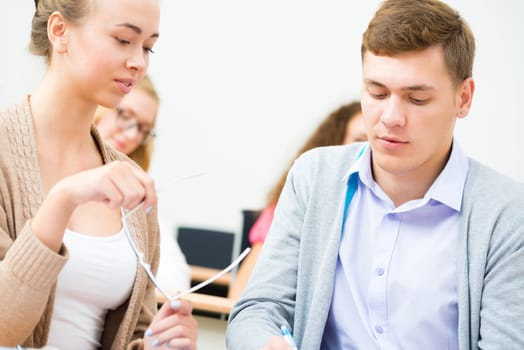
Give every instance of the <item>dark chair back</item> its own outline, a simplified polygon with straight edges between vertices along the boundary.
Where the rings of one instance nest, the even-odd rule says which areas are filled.
[[[232,260],[235,234],[231,232],[193,227],[180,226],[177,231],[177,240],[181,249],[184,254],[189,265],[194,265],[212,268],[221,270],[230,264]]]
[[[241,243],[240,250],[241,252],[248,247],[252,246],[249,241],[249,233],[253,225],[256,221],[260,215],[261,211],[259,210],[242,210],[243,221],[242,230]]]

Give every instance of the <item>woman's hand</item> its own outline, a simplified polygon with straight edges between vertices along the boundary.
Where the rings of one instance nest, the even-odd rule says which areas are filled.
[[[141,169],[127,162],[115,161],[103,166],[87,170],[64,178],[57,182],[49,191],[41,206],[32,220],[31,227],[36,236],[51,249],[58,251],[61,246],[64,232],[75,208],[89,202],[101,202],[106,204],[111,208],[123,207],[130,210],[144,200],[144,209],[156,204],[157,198],[153,180]]]
[[[69,205],[74,207],[91,201],[104,202],[111,208],[123,207],[127,209],[135,208],[143,199],[144,209],[156,203],[156,194],[153,181],[150,176],[141,169],[127,162],[121,161],[114,161],[103,166],[84,171],[65,178],[58,182],[50,191],[50,195],[60,193],[64,196]]]
[[[172,303],[165,302],[153,319],[144,337],[145,350],[156,349],[196,350],[197,346],[197,323],[192,314],[192,303],[186,300],[177,300]]]

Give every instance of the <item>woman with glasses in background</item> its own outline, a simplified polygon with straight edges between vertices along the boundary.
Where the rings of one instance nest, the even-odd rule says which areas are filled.
[[[99,107],[95,115],[94,122],[102,138],[106,144],[122,153],[126,154],[147,172],[149,168],[156,134],[154,130],[156,123],[160,99],[158,94],[150,78],[146,76],[122,99],[118,107],[114,109]],[[157,277],[161,288],[172,291],[182,291],[190,288],[190,270],[184,255],[174,237],[173,230],[169,227],[159,218],[161,241],[161,257]]]
[[[95,115],[94,123],[105,143],[114,149],[122,153],[127,155],[146,171],[148,171],[153,151],[154,139],[156,135],[154,129],[160,100],[156,90],[150,78],[146,76],[123,98],[117,107],[113,109],[99,106]]]

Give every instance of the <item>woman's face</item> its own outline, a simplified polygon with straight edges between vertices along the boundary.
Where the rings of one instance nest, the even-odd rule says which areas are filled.
[[[92,1],[92,10],[86,17],[77,24],[68,23],[62,39],[65,43],[65,52],[58,54],[53,53],[51,68],[56,68],[74,94],[92,103],[110,108],[118,106],[122,97],[129,94],[135,84],[143,78],[147,71],[149,63],[149,56],[158,37],[159,15],[158,0],[104,0],[102,1]]]
[[[367,136],[365,128],[364,120],[361,112],[352,117],[346,126],[346,131],[344,139],[343,144],[348,144],[354,142],[363,141],[367,141]]]
[[[137,89],[132,89],[121,101],[117,108],[113,109],[103,109],[99,120],[96,126],[104,142],[113,148],[127,155],[131,154],[134,151],[143,143],[151,140],[150,134],[154,126],[155,118],[157,113],[158,103],[152,96],[141,90]]]

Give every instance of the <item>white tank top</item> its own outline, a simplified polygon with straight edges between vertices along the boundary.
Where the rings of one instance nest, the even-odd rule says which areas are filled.
[[[54,308],[48,341],[48,345],[57,347],[62,350],[95,349],[99,348],[107,311],[115,309],[129,298],[134,283],[137,266],[137,260],[123,231],[111,236],[98,237],[85,235],[66,230],[63,241],[69,251],[69,259],[59,274],[57,284]]]

